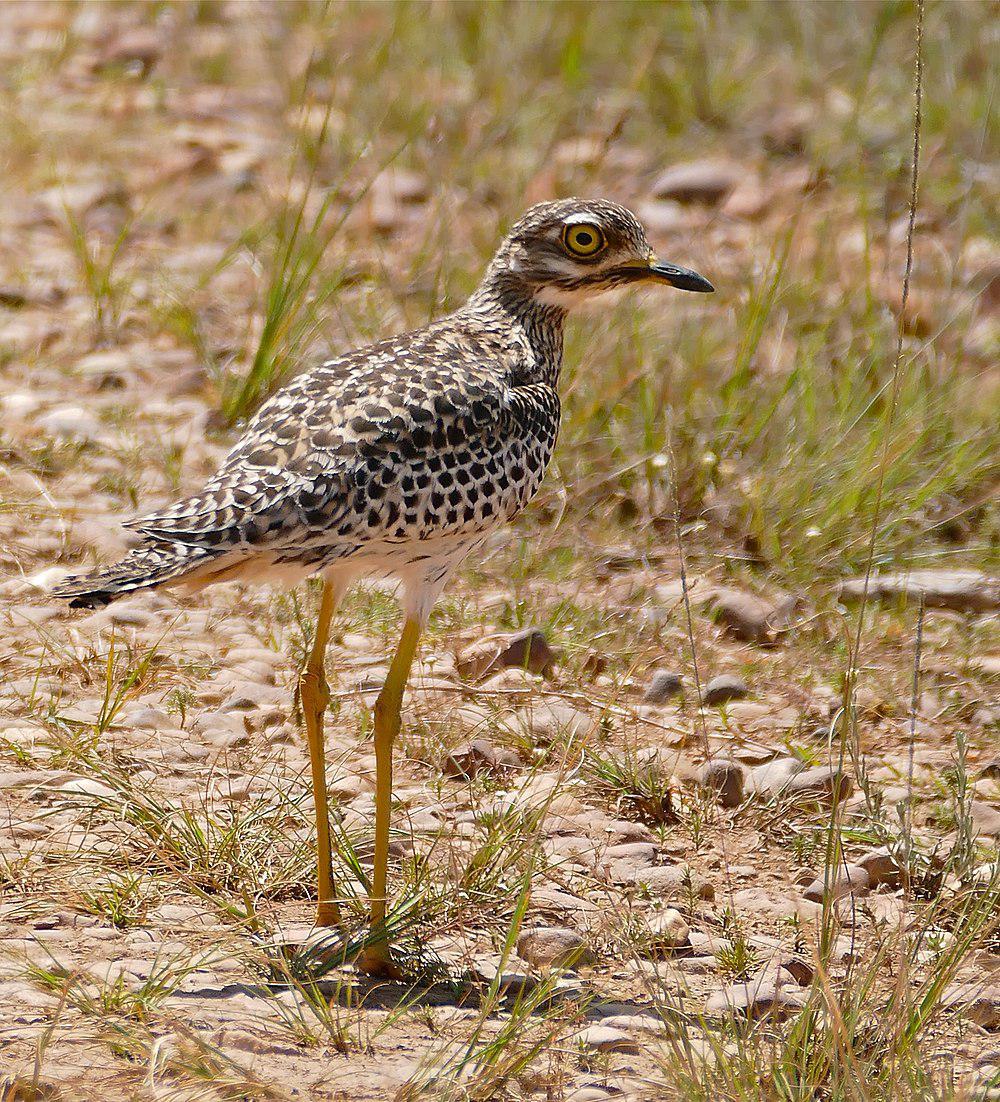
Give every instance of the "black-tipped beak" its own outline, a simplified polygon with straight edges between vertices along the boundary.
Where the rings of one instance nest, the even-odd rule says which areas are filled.
[[[692,270],[655,260],[650,263],[649,276],[662,280],[676,288],[696,292],[707,293],[714,292],[715,288],[709,281]]]

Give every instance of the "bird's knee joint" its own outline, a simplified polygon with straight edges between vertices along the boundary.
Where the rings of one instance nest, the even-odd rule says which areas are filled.
[[[324,673],[321,669],[307,667],[300,673],[299,682],[300,696],[304,699],[310,699],[316,701],[321,708],[325,708],[330,699],[329,686]]]
[[[376,731],[381,732],[389,731],[394,734],[399,726],[399,701],[391,699],[384,695],[380,695],[376,701],[374,709],[374,719]]]

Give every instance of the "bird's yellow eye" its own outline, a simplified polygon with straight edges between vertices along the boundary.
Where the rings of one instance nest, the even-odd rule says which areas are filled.
[[[584,223],[576,223],[565,227],[563,233],[563,244],[570,254],[580,257],[590,257],[602,250],[605,246],[606,242],[603,232],[595,225]]]

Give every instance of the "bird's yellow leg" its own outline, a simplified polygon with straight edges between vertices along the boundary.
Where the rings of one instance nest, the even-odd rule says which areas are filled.
[[[400,729],[402,698],[420,637],[421,623],[415,619],[405,619],[399,644],[374,710],[374,738],[376,761],[375,839],[370,919],[373,939],[358,959],[357,966],[367,972],[392,972],[388,934],[384,931],[387,897],[387,872],[392,784],[392,754],[394,741]]]
[[[318,892],[316,923],[318,927],[342,926],[342,918],[334,888],[325,766],[324,713],[329,700],[329,689],[325,675],[324,662],[332,616],[338,603],[338,591],[328,579],[323,587],[314,641],[306,664],[299,681],[300,698],[306,730],[311,766],[311,775],[317,825],[317,850]]]

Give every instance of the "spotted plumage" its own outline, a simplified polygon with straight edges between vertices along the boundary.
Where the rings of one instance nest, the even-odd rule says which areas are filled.
[[[427,327],[330,360],[298,376],[260,409],[221,467],[201,491],[163,511],[129,522],[143,542],[108,570],[66,580],[55,592],[78,606],[97,606],[133,590],[164,584],[198,587],[222,579],[295,581],[313,572],[395,574],[414,595],[410,603],[424,613],[457,562],[524,507],[537,491],[556,442],[561,408],[557,392],[565,312],[584,297],[628,283],[658,278],[692,289],[711,289],[691,272],[656,265],[640,224],[629,211],[608,201],[569,200],[536,205],[514,226],[490,264],[478,289],[461,309]]]
[[[441,588],[456,565],[535,495],[556,444],[561,409],[557,393],[565,312],[584,299],[630,282],[659,281],[690,290],[713,289],[696,273],[657,262],[635,217],[614,203],[573,199],[534,206],[512,229],[491,262],[478,289],[459,311],[425,328],[337,358],[299,376],[261,408],[219,470],[201,492],[162,512],[132,522],[142,541],[125,559],[106,570],[67,580],[55,591],[78,606],[96,606],[137,589],[167,584],[194,587],[229,579],[293,581],[317,571],[324,577],[313,644],[299,678],[299,696],[309,752],[317,835],[317,926],[344,926],[332,861],[323,733],[326,702],[325,653],[333,613],[344,588],[360,574],[389,574],[401,580],[404,617],[400,640],[372,713],[376,780],[369,930],[355,967],[399,978],[400,969],[391,952],[387,905],[393,743],[400,729],[403,694],[422,628]]]

